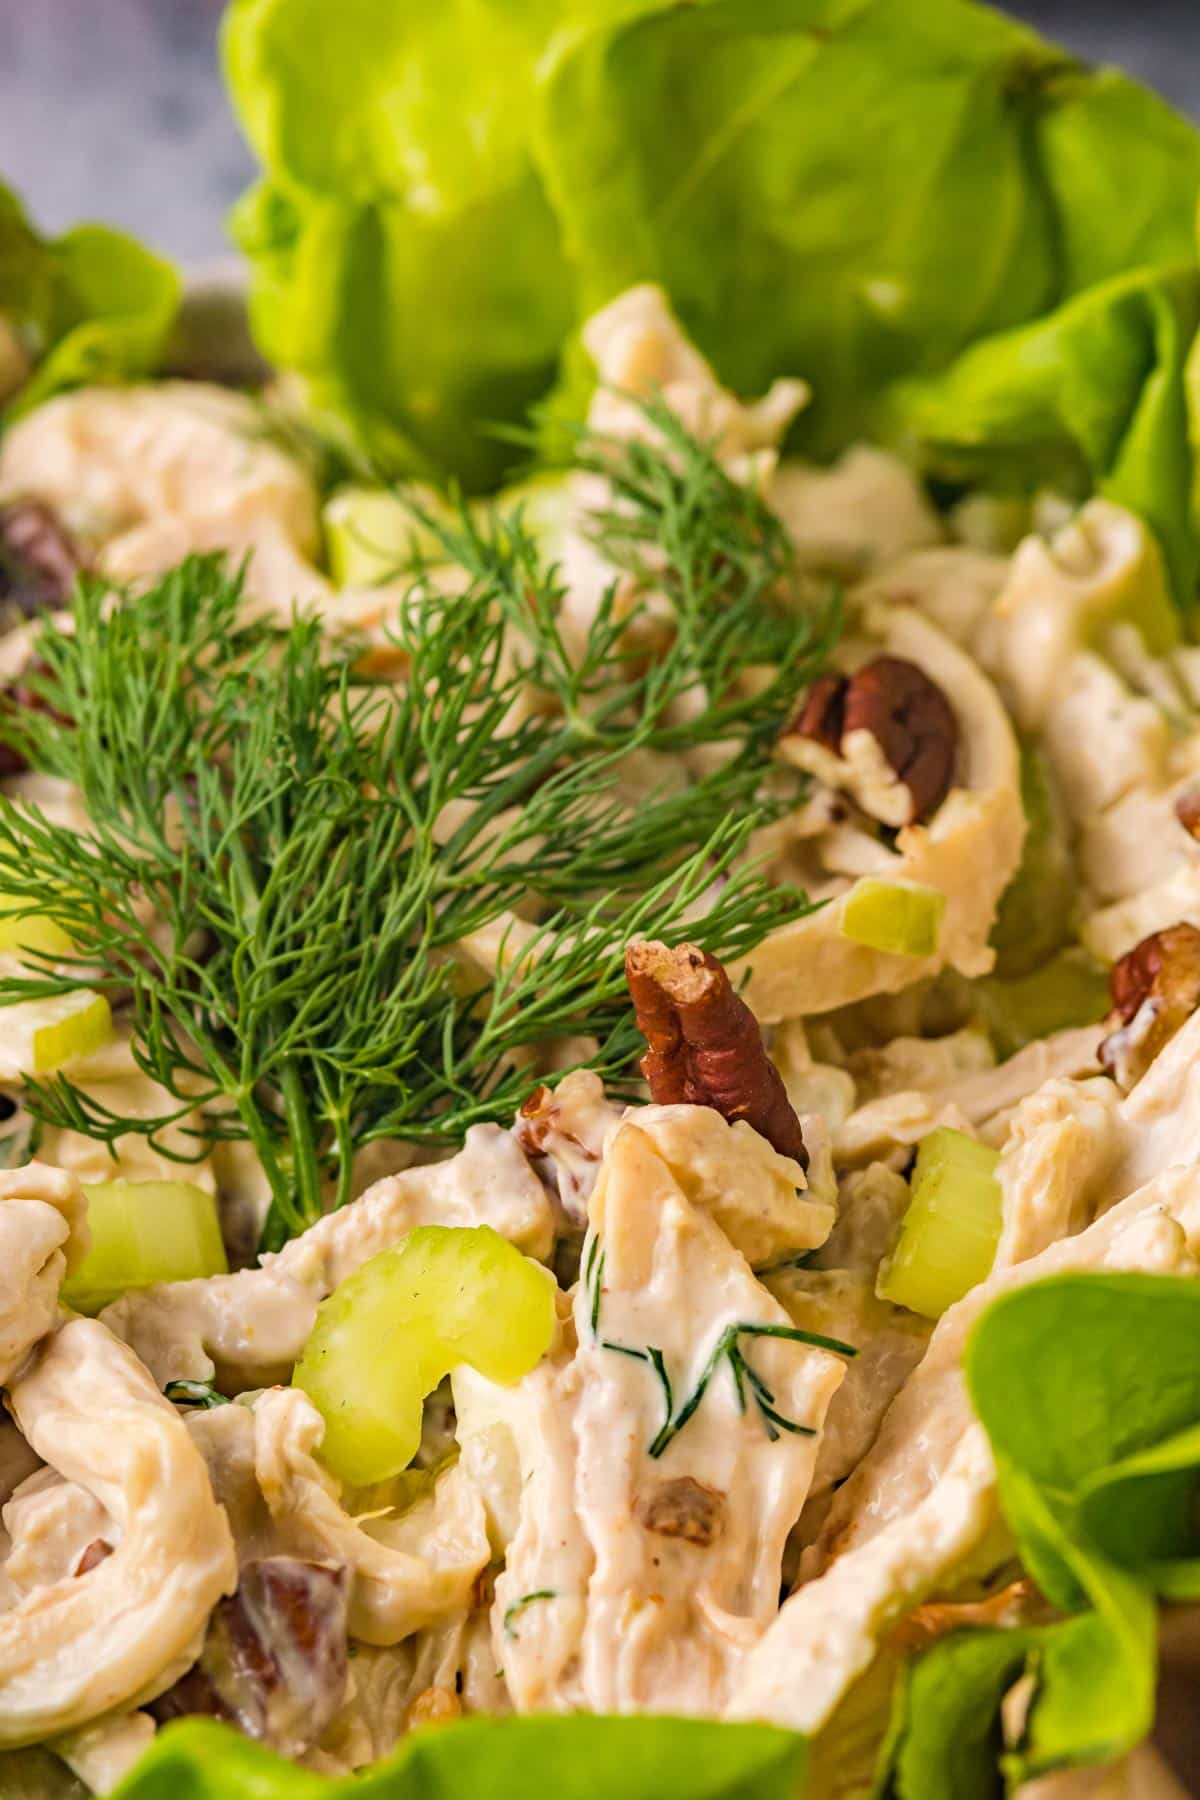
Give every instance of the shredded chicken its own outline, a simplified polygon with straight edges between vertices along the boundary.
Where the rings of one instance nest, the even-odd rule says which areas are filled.
[[[575,1341],[511,1392],[462,1372],[455,1379],[465,1463],[485,1485],[500,1465],[495,1522],[512,1530],[493,1614],[496,1651],[517,1709],[720,1711],[746,1651],[775,1612],[784,1544],[811,1484],[822,1420],[843,1373],[836,1355],[754,1332],[788,1325],[787,1313],[765,1291],[715,1219],[695,1205],[648,1130],[631,1118],[610,1143],[591,1205],[593,1260],[586,1259],[575,1307]],[[818,1435],[778,1431],[753,1399],[739,1412],[735,1372],[720,1344],[741,1351],[776,1412]],[[679,1412],[708,1370],[708,1379],[689,1417]],[[672,1383],[671,1409],[648,1346]]]
[[[59,1289],[66,1273],[80,1261],[89,1241],[84,1200],[78,1181],[68,1173],[39,1163],[0,1173],[0,1383],[8,1384],[33,1348],[54,1326],[57,1318]]]
[[[355,1269],[420,1224],[490,1225],[530,1255],[546,1258],[552,1245],[554,1214],[549,1198],[514,1139],[496,1126],[475,1126],[468,1133],[462,1151],[448,1161],[408,1170],[379,1182],[357,1201],[322,1220],[279,1252],[265,1257],[259,1269],[132,1292],[105,1309],[105,1324],[134,1348],[162,1385],[173,1379],[209,1379],[217,1369],[242,1388],[287,1378],[312,1328],[318,1303]]]
[[[490,1554],[482,1502],[458,1469],[452,1466],[437,1478],[432,1496],[398,1517],[358,1521],[344,1509],[338,1483],[315,1461],[325,1424],[310,1401],[295,1388],[268,1389],[255,1403],[255,1476],[280,1539],[297,1551],[347,1565],[351,1570],[350,1629],[352,1637],[377,1645],[392,1644],[462,1607]]]
[[[34,1588],[0,1616],[0,1744],[25,1744],[81,1725],[160,1690],[189,1665],[214,1603],[236,1583],[236,1563],[228,1523],[212,1495],[205,1467],[182,1423],[132,1353],[97,1322],[74,1319],[63,1325],[9,1383],[9,1402],[24,1436],[50,1467],[94,1497],[116,1529],[114,1552],[87,1571]]]

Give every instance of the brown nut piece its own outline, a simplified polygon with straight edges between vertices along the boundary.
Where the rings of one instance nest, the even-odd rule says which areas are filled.
[[[0,508],[0,594],[28,616],[44,606],[67,600],[85,563],[55,514],[41,502],[21,499]]]
[[[426,1688],[416,1695],[405,1716],[405,1729],[411,1731],[430,1726],[452,1723],[462,1716],[462,1703],[456,1692],[444,1687],[435,1685]]]
[[[347,1620],[350,1578],[347,1567],[275,1555],[243,1565],[236,1593],[220,1601],[212,1614],[199,1662],[148,1708],[159,1721],[197,1713],[218,1717],[295,1758],[315,1744],[343,1702],[348,1676]]]
[[[1179,822],[1192,838],[1200,840],[1200,783],[1187,789],[1177,797],[1174,809]]]
[[[943,691],[914,663],[898,656],[880,655],[848,677],[822,676],[811,688],[784,737],[805,739],[844,761],[845,771],[824,771],[851,791],[866,811],[886,825],[901,826],[928,820],[941,804],[952,786],[960,733],[957,718]]]
[[[768,1057],[757,1021],[747,1005],[735,993],[719,960],[692,944],[671,948],[659,942],[649,941],[629,945],[625,959],[626,978],[638,1023],[649,1047],[641,1065],[655,1103],[709,1105],[731,1123],[743,1118],[780,1152],[807,1168],[808,1159],[800,1124],[777,1069]]]
[[[586,1226],[587,1203],[599,1172],[602,1148],[572,1127],[582,1125],[558,1093],[543,1084],[534,1089],[520,1107],[513,1129],[514,1137],[548,1190],[557,1196],[568,1218]]]
[[[820,744],[835,754],[839,753],[844,724],[846,694],[849,686],[848,677],[827,673],[818,678],[810,687],[795,717],[788,728],[788,732]]]
[[[646,1531],[666,1537],[678,1539],[700,1547],[708,1547],[721,1532],[724,1522],[725,1498],[721,1493],[700,1483],[691,1477],[686,1476],[662,1482],[638,1500],[634,1515]]]
[[[1125,1088],[1132,1087],[1161,1050],[1200,1005],[1200,931],[1185,921],[1145,937],[1113,966],[1109,977],[1114,1010],[1109,1022],[1113,1027],[1098,1048],[1100,1065]]]

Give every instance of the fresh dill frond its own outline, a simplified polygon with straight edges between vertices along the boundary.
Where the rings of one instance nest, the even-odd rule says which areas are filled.
[[[746,858],[752,830],[796,802],[796,780],[770,763],[770,746],[837,629],[834,613],[789,604],[787,539],[768,511],[663,413],[661,447],[580,441],[580,466],[601,460],[616,500],[593,524],[598,544],[624,577],[603,596],[581,642],[568,647],[560,620],[564,590],[517,514],[484,518],[465,510],[443,533],[466,587],[450,595],[419,574],[397,607],[396,641],[407,671],[395,686],[361,676],[359,647],[311,618],[247,624],[240,579],[215,558],[193,558],[146,592],[122,594],[85,582],[69,622],[44,622],[26,685],[36,703],[0,712],[0,736],[34,767],[78,785],[92,825],[83,837],[24,805],[0,805],[0,850],[7,901],[51,916],[77,948],[63,964],[34,955],[0,979],[0,1004],[91,987],[105,992],[130,1023],[135,1061],[173,1100],[159,1117],[123,1116],[62,1074],[27,1083],[34,1119],[111,1143],[134,1132],[181,1159],[173,1123],[193,1132],[197,1159],[218,1139],[250,1140],[274,1195],[264,1242],[274,1246],[350,1196],[353,1154],[374,1140],[455,1141],[475,1121],[508,1118],[537,1076],[537,1053],[549,1040],[595,1039],[589,1067],[627,1082],[640,1044],[625,998],[622,957],[630,937],[698,938],[718,956],[737,957],[807,906],[802,894],[770,886]],[[661,755],[661,778],[632,797],[625,775],[633,754]],[[496,941],[494,973],[469,943],[488,930]]]

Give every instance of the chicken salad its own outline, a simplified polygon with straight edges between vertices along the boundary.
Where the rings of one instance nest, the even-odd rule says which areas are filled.
[[[368,406],[340,338],[294,379],[260,236],[260,337],[292,374],[251,392],[158,368],[169,278],[124,249],[147,317],[117,326],[85,289],[13,336],[14,394],[0,444],[0,1330],[0,1795],[318,1793],[506,1793],[542,1770],[568,1794],[723,1796],[1176,1796],[1186,1791],[1153,1735],[1160,1664],[1187,1663],[1198,1574],[1200,1215],[1200,665],[1188,611],[1192,515],[1170,497],[1176,399],[1155,376],[1107,465],[1068,404],[1070,456],[1015,352],[1008,423],[986,424],[999,320],[944,371],[873,370],[901,433],[864,414],[824,461],[795,447],[853,404],[845,367],[772,361],[769,382],[732,368],[670,255],[581,316],[562,391],[519,445],[536,467],[482,498],[440,484],[447,461],[496,474],[492,449],[462,450],[465,377],[431,346],[424,414],[402,360]],[[560,44],[535,164],[589,257],[621,264],[572,168],[564,111],[596,45]],[[272,82],[285,3],[244,0],[229,30],[232,84]],[[960,432],[942,465],[917,453],[918,421],[950,407]],[[1065,368],[1088,287],[1050,315]],[[302,253],[311,195],[274,167]],[[510,408],[523,413],[536,341],[526,315]],[[1019,491],[1002,474],[1010,428],[1035,477]],[[594,83],[633,79],[615,46]],[[526,180],[486,201],[516,219]],[[549,278],[540,326],[565,333]],[[115,358],[89,368],[80,330]]]

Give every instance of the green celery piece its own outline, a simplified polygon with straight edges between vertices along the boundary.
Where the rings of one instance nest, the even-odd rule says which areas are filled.
[[[326,554],[331,576],[337,585],[371,585],[393,579],[422,560],[438,563],[445,557],[441,541],[431,530],[423,528],[402,490],[354,485],[339,489],[323,506],[323,523]],[[434,491],[414,491],[412,497],[423,509],[434,505],[449,513]]]
[[[1063,1029],[1098,1023],[1112,1007],[1107,970],[1084,949],[1073,945],[1030,973],[1009,980],[989,976],[973,983],[970,991],[973,1002],[1001,1058],[1007,1058],[1028,1044]]]
[[[894,1249],[881,1268],[876,1287],[880,1297],[934,1319],[986,1277],[992,1266],[1001,1225],[1001,1192],[995,1174],[999,1154],[951,1128],[937,1128],[921,1142],[912,1178],[912,1198]]]
[[[666,1717],[610,1717],[582,1715],[473,1719],[409,1737],[394,1757],[358,1775],[331,1782],[288,1763],[224,1725],[198,1718],[167,1726],[113,1795],[118,1800],[433,1800],[526,1800],[532,1781],[554,1791],[557,1800],[745,1800],[793,1800],[802,1791],[806,1757],[805,1739],[768,1726],[723,1724]]]
[[[881,952],[925,958],[935,953],[946,904],[946,894],[933,888],[866,877],[856,882],[844,901],[840,930],[845,937]]]
[[[442,527],[451,528],[458,522],[456,510],[436,491],[428,488],[396,489],[355,484],[340,489],[325,504],[323,517],[326,551],[331,575],[338,585],[369,585],[392,579],[418,562],[439,563],[446,560],[446,542],[438,531],[425,524],[413,507],[431,515]],[[503,489],[493,501],[476,503],[476,516],[493,505],[507,515],[519,507],[523,522],[548,562],[555,560],[567,510],[566,485],[561,477],[538,477]]]
[[[214,1196],[187,1182],[117,1180],[85,1186],[92,1244],[82,1262],[63,1285],[63,1301],[81,1313],[94,1314],[125,1292],[158,1283],[224,1274],[228,1267]]]
[[[351,1275],[318,1310],[317,1320],[294,1376],[295,1384],[308,1394],[326,1421],[321,1458],[341,1478],[361,1487],[390,1477],[406,1468],[419,1446],[423,1400],[453,1368],[465,1362],[487,1378],[507,1386],[534,1368],[549,1346],[556,1320],[553,1278],[489,1227],[463,1228],[424,1226],[411,1231],[398,1248],[378,1254]]]
[[[1003,979],[1017,978],[1039,968],[1069,940],[1077,886],[1064,812],[1053,787],[1051,773],[1043,753],[1027,742],[1021,746],[1021,795],[1027,829],[1020,866],[1001,898],[989,942],[996,951],[995,975]]]

